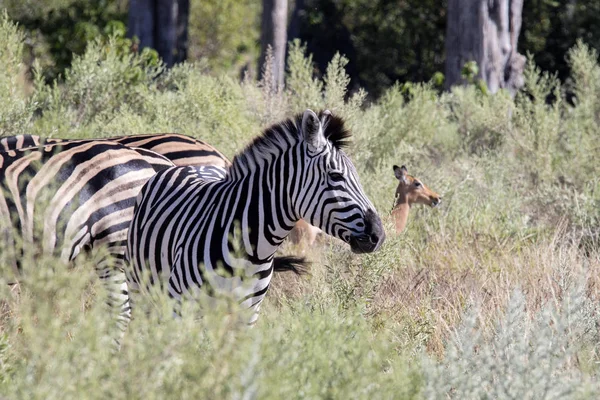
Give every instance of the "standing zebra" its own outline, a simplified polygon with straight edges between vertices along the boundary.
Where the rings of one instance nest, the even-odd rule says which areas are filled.
[[[202,285],[211,293],[229,293],[251,312],[249,323],[256,322],[260,305],[267,291],[273,271],[272,262],[276,251],[297,221],[302,218],[329,234],[349,243],[353,252],[364,253],[377,250],[384,240],[385,236],[381,221],[359,183],[355,168],[342,150],[350,134],[344,127],[342,120],[326,111],[318,115],[307,109],[304,114],[269,128],[236,157],[223,180],[205,180],[195,169],[187,167],[172,167],[159,172],[144,186],[137,199],[133,219],[128,233],[126,277],[132,291],[152,292],[152,285],[157,285],[177,300],[194,295]],[[241,249],[241,257],[236,254],[235,248]]]
[[[48,254],[54,254],[66,262],[72,262],[82,251],[105,245],[110,255],[97,265],[97,271],[108,292],[110,306],[114,309],[120,330],[124,332],[130,317],[128,292],[122,272],[126,235],[132,216],[135,199],[144,183],[159,170],[175,165],[207,165],[197,170],[206,178],[219,179],[224,176],[224,166],[230,165],[230,161],[213,147],[201,141],[179,134],[147,134],[94,140],[41,139],[33,134],[0,138],[0,228],[3,233],[4,246],[2,258],[19,274],[22,244],[20,239],[25,239],[25,243],[43,243],[43,250]],[[304,259],[292,257],[276,257],[275,270],[301,272],[305,265]],[[44,227],[34,227],[34,221],[44,217]]]

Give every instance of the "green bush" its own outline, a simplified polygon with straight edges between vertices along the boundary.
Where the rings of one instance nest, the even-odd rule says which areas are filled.
[[[211,310],[198,319],[194,306],[180,319],[172,319],[168,310],[153,310],[142,298],[136,305],[135,316],[118,355],[110,352],[104,294],[94,274],[94,254],[70,267],[34,252],[25,256],[18,286],[8,286],[17,279],[4,261],[0,265],[0,397],[13,398],[441,398],[445,397],[592,398],[598,396],[597,303],[600,296],[600,259],[598,255],[600,208],[600,165],[597,160],[598,66],[595,53],[580,43],[568,54],[573,77],[566,86],[529,63],[526,88],[514,100],[504,93],[491,96],[471,86],[440,95],[431,83],[391,86],[376,103],[365,103],[364,91],[348,98],[346,59],[336,55],[323,78],[315,76],[311,58],[297,41],[290,51],[287,86],[280,92],[263,82],[207,74],[206,63],[180,65],[161,74],[161,63],[150,53],[134,55],[118,36],[94,41],[64,74],[64,80],[45,83],[41,66],[32,83],[22,71],[23,35],[6,17],[0,20],[0,134],[32,133],[57,137],[100,137],[120,134],[176,131],[204,139],[232,157],[267,125],[309,107],[330,109],[346,118],[354,134],[349,151],[365,189],[382,216],[388,238],[378,253],[355,256],[340,240],[324,237],[308,250],[285,242],[282,252],[307,255],[313,263],[308,276],[275,275],[256,327],[248,331],[235,323],[236,310]],[[397,182],[391,167],[405,164],[410,172],[444,197],[441,207],[412,206],[406,231],[396,236],[389,215]],[[11,249],[1,249],[0,262],[8,256]],[[575,101],[565,101],[566,94],[575,93]]]
[[[0,18],[0,43],[2,43],[0,50],[0,62],[3,67],[0,73],[0,135],[5,135],[25,133],[32,123],[34,103],[27,94],[29,89],[22,62],[24,37],[14,24],[9,21],[5,13]]]
[[[65,70],[70,67],[74,56],[83,54],[89,42],[114,35],[118,31],[123,37],[125,33],[126,11],[125,2],[118,0],[31,0],[18,1],[8,0],[0,2],[0,9],[6,8],[11,18],[17,20],[21,26],[25,28],[28,41],[26,48],[29,58],[35,59],[43,68],[43,76],[49,82],[62,76]]]

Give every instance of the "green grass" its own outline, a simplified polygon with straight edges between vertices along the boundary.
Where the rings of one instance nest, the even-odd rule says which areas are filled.
[[[278,94],[266,84],[208,75],[193,65],[181,65],[158,76],[156,67],[108,42],[92,44],[85,55],[75,60],[64,81],[51,86],[24,76],[21,64],[22,36],[5,18],[0,26],[0,132],[4,135],[31,133],[55,137],[97,137],[150,132],[179,132],[201,138],[232,156],[267,125],[306,108],[328,108],[346,118],[355,138],[349,151],[366,190],[384,219],[389,238],[379,252],[358,257],[336,239],[322,238],[314,249],[284,244],[283,253],[306,253],[313,262],[309,276],[276,275],[255,329],[247,330],[235,324],[235,305],[197,317],[194,310],[178,321],[167,312],[146,312],[141,302],[118,355],[110,354],[106,332],[110,329],[92,260],[79,260],[74,270],[44,256],[27,259],[18,287],[6,285],[14,276],[5,266],[0,267],[0,398],[333,398],[536,398],[594,398],[598,396],[600,261],[600,172],[599,149],[600,82],[597,55],[580,43],[569,54],[573,77],[565,84],[528,66],[526,89],[514,99],[503,93],[491,97],[470,86],[439,95],[430,85],[412,85],[410,91],[394,86],[375,104],[365,104],[362,92],[346,97],[347,83],[343,57],[335,58],[322,81],[313,77],[310,61],[299,44],[291,50],[288,86]],[[396,183],[392,170],[393,164],[402,165],[445,198],[439,208],[413,207],[405,233],[394,235],[389,215]],[[562,98],[566,84],[578,95],[572,104]]]

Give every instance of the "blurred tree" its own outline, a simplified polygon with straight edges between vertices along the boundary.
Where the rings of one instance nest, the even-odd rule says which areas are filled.
[[[185,60],[187,53],[187,36],[189,13],[189,0],[130,0],[129,4],[128,25],[128,36],[138,38],[140,48],[150,47],[156,49],[166,66],[170,67],[177,63]]]
[[[126,32],[127,13],[129,4],[129,0],[0,0],[0,9],[7,9],[10,18],[18,22],[27,33],[27,66],[35,58],[40,64],[47,80],[55,79],[69,66],[74,55],[82,54],[88,42],[100,36],[106,36],[112,32]],[[259,53],[260,23],[261,0],[189,0],[189,10],[180,3],[177,32],[178,38],[174,62],[178,62],[186,58],[185,49],[190,60],[203,59],[208,67],[216,73],[226,72],[233,76],[239,76],[239,70],[248,66],[252,75]],[[183,23],[189,20],[188,37]],[[189,18],[184,17],[185,12],[189,14]]]
[[[271,83],[272,87],[280,87],[283,85],[285,72],[285,62],[287,39],[287,33],[288,7],[287,0],[262,0],[263,5],[261,29],[261,54],[259,60],[259,69],[261,72],[261,79],[266,78],[272,79]],[[264,76],[266,71],[265,63],[269,61],[273,62],[270,68],[271,77]],[[270,58],[267,52],[270,46],[272,53]]]
[[[523,36],[519,43],[519,48],[522,53],[530,52],[536,64],[543,70],[557,72],[560,79],[564,81],[569,77],[569,69],[565,56],[568,50],[574,46],[578,38],[582,39],[586,44],[600,52],[600,0],[570,0],[566,1],[546,0],[528,0],[523,11]]]
[[[347,56],[350,62],[346,68],[352,81],[351,86],[354,90],[358,86],[365,87],[372,97],[377,97],[388,87],[396,81],[429,81],[436,72],[443,70],[447,0],[298,0],[290,24],[290,38],[298,37],[307,44],[308,51],[314,55],[314,59],[319,70],[324,73],[327,64],[337,51]]]
[[[83,54],[88,42],[98,37],[114,34],[120,35],[125,33],[126,6],[124,0],[0,0],[0,9],[5,6],[10,17],[18,22],[28,33],[28,39],[25,43],[28,47],[28,57],[27,64],[31,64],[33,58],[37,59],[43,71],[45,79],[50,81],[62,74],[64,70],[70,66],[74,55]]]
[[[190,10],[190,0],[186,0],[184,1],[179,1],[176,25],[176,39],[175,56],[174,63],[180,63],[186,60],[188,55],[188,37]]]
[[[525,57],[517,52],[517,46],[521,25],[521,14],[524,0],[448,0],[448,18],[446,40],[446,88],[466,82],[464,70],[465,65],[473,62],[477,63],[478,70],[474,72],[475,77],[482,80],[491,93],[495,93],[501,88],[506,88],[513,96],[523,84],[523,71],[525,64]]]
[[[351,60],[346,68],[352,80],[351,87],[364,86],[372,97],[377,97],[395,81],[427,81],[434,77],[438,86],[443,80],[446,22],[447,0],[287,0],[293,10],[287,39],[299,38],[306,44],[321,73],[338,50]],[[48,80],[56,78],[69,66],[74,54],[82,54],[89,40],[125,29],[129,0],[0,0],[0,9],[7,9],[9,16],[27,31],[26,55],[39,61]],[[205,60],[204,64],[213,72],[239,76],[240,69],[248,70],[253,77],[260,52],[261,10],[262,0],[189,0],[189,36],[185,38],[185,7],[181,7],[175,35],[179,37],[173,63],[185,58],[186,49],[190,60]],[[544,70],[557,72],[563,81],[570,74],[564,56],[579,38],[600,52],[600,0],[528,0],[523,10],[522,32],[518,41],[519,53],[531,52],[536,63]]]
[[[190,60],[201,60],[213,71],[219,73],[227,72],[234,76],[238,76],[241,69],[249,70],[250,76],[256,76],[255,68],[259,54],[260,24],[261,0],[191,0],[190,8],[189,47],[188,51]]]
[[[0,0],[0,10],[7,10],[9,15],[12,19],[19,20],[25,17],[28,17],[32,19],[36,18],[40,18],[52,11],[64,8],[76,2],[78,0]]]

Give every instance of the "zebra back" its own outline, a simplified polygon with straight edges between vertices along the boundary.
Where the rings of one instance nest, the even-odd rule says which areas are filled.
[[[205,142],[182,134],[172,133],[165,134],[146,134],[126,136],[117,136],[93,140],[115,142],[133,148],[148,150],[152,151],[163,156],[178,166],[202,166],[206,165],[225,168],[231,165],[230,161],[217,149]],[[7,151],[49,144],[86,142],[91,139],[67,139],[41,138],[36,135],[17,135],[0,139],[0,151]]]
[[[152,152],[140,152],[115,142],[87,140],[82,141],[47,144],[39,148],[16,149],[0,153],[0,213],[4,229],[11,227],[9,236],[12,244],[17,234],[27,243],[40,243],[46,253],[58,255],[65,261],[71,261],[83,248],[92,248],[105,243],[117,257],[122,259],[124,242],[135,199],[141,188],[156,171],[173,165],[168,159]],[[33,222],[43,217],[43,227],[35,227]]]

